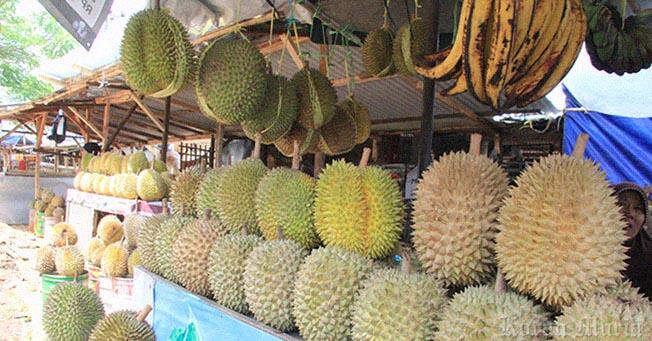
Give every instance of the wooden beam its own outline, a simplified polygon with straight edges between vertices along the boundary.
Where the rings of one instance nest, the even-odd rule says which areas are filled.
[[[85,124],[98,136],[99,136],[101,140],[104,140],[104,136],[99,129],[83,116],[73,107],[67,107],[67,109],[71,112]],[[66,110],[65,108],[64,111]]]
[[[194,126],[187,123],[183,121],[177,120],[173,120],[171,117],[170,121],[170,125],[174,127],[186,130],[196,134],[199,133],[205,133],[209,132],[209,130]],[[128,109],[122,106],[117,105],[113,105],[113,107],[123,111],[127,111]],[[160,118],[165,115],[156,111],[150,110],[154,115]],[[137,113],[141,113],[145,116],[147,115],[141,110],[136,110]]]
[[[90,120],[91,116],[91,110],[94,110],[91,108],[86,108],[84,114],[86,119],[89,120]],[[88,143],[90,139],[90,133],[89,135],[87,129],[85,135],[83,135],[85,143]],[[81,123],[80,126],[81,128]]]
[[[244,20],[225,27],[216,29],[201,36],[192,41],[192,44],[196,46],[209,41],[228,34],[233,32],[240,28],[257,25],[271,21],[275,15],[274,11],[270,11],[266,13],[246,20]]]
[[[107,102],[104,107],[102,125],[102,132],[103,138],[102,142],[104,146],[108,140],[109,133],[110,111],[110,104],[111,103]],[[107,150],[103,145],[103,150]]]
[[[64,110],[64,116],[71,121],[77,126],[81,133],[81,134],[84,138],[85,142],[88,142],[89,133],[88,132],[81,122],[76,116],[72,115],[69,114],[67,110]]]
[[[109,103],[114,104],[119,104],[129,102],[131,101],[131,90],[120,90],[116,91],[109,95],[101,97],[95,99],[95,104],[105,104]]]
[[[299,53],[296,47],[293,42],[292,43],[285,33],[279,37],[284,43],[284,45],[286,49],[290,55],[295,64],[300,70],[304,68],[305,67],[305,63],[304,61],[299,54]],[[320,45],[320,47],[323,46],[327,46],[325,45]]]
[[[111,135],[103,147],[108,149],[113,143],[117,135],[118,135],[134,112],[138,105],[134,103],[127,113],[127,114],[121,121],[116,128],[116,130]]]
[[[4,140],[17,130],[22,126],[25,124],[19,122],[19,124],[17,124],[10,130],[4,135],[0,137],[0,142]]]
[[[48,113],[42,113],[40,116],[38,123],[37,136],[37,138],[35,146],[36,148],[40,148],[41,144],[47,117],[48,117]]]
[[[352,79],[356,85],[374,81],[380,80],[381,78],[376,77],[366,73],[362,73],[352,77],[346,77],[333,80],[331,82],[334,87],[339,87],[346,86]],[[390,78],[392,77],[386,77],[382,79]]]
[[[133,101],[137,104],[156,126],[162,132],[165,130],[163,126],[160,121],[159,121],[151,110],[132,92],[132,97]]]

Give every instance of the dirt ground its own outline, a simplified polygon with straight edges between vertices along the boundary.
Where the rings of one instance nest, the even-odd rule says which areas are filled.
[[[38,272],[33,269],[33,264],[38,247],[45,244],[44,239],[37,238],[30,232],[26,232],[26,226],[10,226],[0,222],[0,340],[45,340],[40,323],[42,304],[40,290],[41,282]]]

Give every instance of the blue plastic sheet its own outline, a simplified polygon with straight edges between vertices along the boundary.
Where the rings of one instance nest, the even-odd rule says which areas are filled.
[[[211,341],[215,340],[226,341],[240,341],[244,340],[271,341],[282,340],[278,336],[257,328],[218,309],[215,305],[200,297],[189,293],[173,284],[165,281],[157,280],[154,287],[153,324],[157,340],[172,341]]]
[[[614,184],[626,181],[633,182],[641,186],[652,185],[652,117],[636,118],[619,116],[590,111],[586,112],[580,111],[574,111],[565,113],[563,145],[563,152],[569,155],[572,151],[579,133],[588,133],[589,139],[584,157],[595,161],[607,175],[607,179]],[[582,104],[564,87],[567,108],[581,108]]]

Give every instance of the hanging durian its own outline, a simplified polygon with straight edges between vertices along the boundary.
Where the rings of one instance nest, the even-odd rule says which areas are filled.
[[[314,130],[307,129],[295,123],[291,130],[284,136],[277,140],[274,144],[281,154],[287,157],[292,157],[294,147],[294,140],[298,141],[299,145],[299,152],[302,156],[307,153],[314,153],[318,151],[319,133]]]
[[[263,103],[267,89],[266,66],[264,58],[257,48],[249,41],[242,39],[231,39],[224,38],[211,42],[203,51],[199,59],[199,67],[195,84],[195,90],[199,105],[205,115],[219,122],[226,124],[234,124],[255,118]]]
[[[124,32],[120,50],[120,64],[129,87],[148,96],[161,98],[169,96],[175,93],[185,85],[191,81],[195,62],[194,50],[188,39],[188,35],[184,26],[166,10],[145,9],[133,15],[128,22]]]
[[[517,180],[517,187],[513,187],[499,214],[500,230],[496,238],[496,255],[498,264],[510,286],[522,292],[529,294],[554,307],[572,304],[575,300],[605,292],[605,287],[615,285],[625,267],[624,225],[616,201],[602,171],[590,161],[559,155],[553,155],[542,159],[524,171]]]
[[[356,144],[357,132],[356,123],[353,117],[341,107],[338,104],[335,109],[335,113],[331,120],[319,129],[319,140],[318,147],[325,155],[332,156],[343,154],[352,150]]]
[[[338,104],[339,107],[353,117],[355,122],[356,132],[356,137],[355,144],[362,144],[369,138],[371,129],[371,122],[368,108],[359,102],[352,99],[348,99]]]
[[[337,102],[337,94],[329,79],[318,71],[312,68],[306,67],[298,72],[293,76],[292,81],[296,89],[299,105],[297,122],[303,127],[309,129],[318,129],[331,120],[335,113],[335,106]]]
[[[400,28],[394,39],[393,46],[393,61],[399,73],[408,76],[417,75],[414,63],[415,58],[425,54],[426,34],[426,28],[422,19],[416,18],[407,23]]]
[[[382,28],[370,31],[366,37],[361,50],[363,64],[368,73],[377,77],[384,77],[394,74],[396,71],[393,60],[393,35],[389,28],[384,27]]]

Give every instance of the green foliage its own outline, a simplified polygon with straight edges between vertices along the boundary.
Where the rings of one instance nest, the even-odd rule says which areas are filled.
[[[5,93],[13,100],[27,100],[44,96],[54,90],[50,85],[40,81],[29,72],[39,65],[40,59],[54,59],[62,56],[77,45],[76,41],[61,27],[51,15],[44,10],[34,15],[29,15],[18,13],[17,8],[18,0],[2,0],[0,4],[0,94]]]

